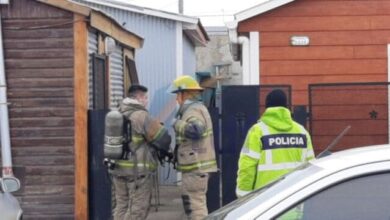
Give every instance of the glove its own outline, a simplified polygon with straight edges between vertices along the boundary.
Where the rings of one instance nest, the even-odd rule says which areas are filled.
[[[166,156],[168,158],[168,162],[171,162],[173,160],[174,156],[175,155],[171,152],[168,152]]]
[[[171,163],[173,159],[174,156],[172,152],[160,151],[157,152],[157,157],[162,167],[163,165],[164,167],[164,162],[166,162]]]

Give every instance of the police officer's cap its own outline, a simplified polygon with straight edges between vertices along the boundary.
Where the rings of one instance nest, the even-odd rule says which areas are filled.
[[[275,89],[268,94],[266,98],[266,108],[271,107],[287,107],[287,100],[286,95],[283,91],[279,89]]]

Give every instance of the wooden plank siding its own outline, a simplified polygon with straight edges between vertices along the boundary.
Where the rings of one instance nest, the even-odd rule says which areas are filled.
[[[317,153],[321,152],[343,129],[349,125],[352,126],[350,130],[337,146],[334,147],[334,150],[340,150],[355,147],[378,144],[384,144],[388,143],[388,112],[388,85],[385,83],[375,84],[360,84],[338,85],[313,85],[311,91],[311,120],[311,133],[316,152]]]
[[[23,190],[17,194],[24,212],[24,219],[74,219],[75,214],[75,173],[74,126],[75,122],[74,85],[73,12],[71,13],[29,0],[12,0],[10,6],[2,6],[1,13],[3,24],[6,75],[8,86],[8,99],[11,104],[9,109],[10,115],[11,140],[14,166],[25,168],[25,176],[17,176],[22,180]]]
[[[262,84],[292,84],[292,99],[293,105],[308,105],[308,84],[342,82],[370,82],[387,81],[387,45],[390,39],[390,1],[370,0],[351,1],[345,0],[334,1],[330,0],[298,0],[263,14],[250,18],[239,23],[238,31],[243,34],[247,32],[256,31],[260,32],[260,75]],[[301,35],[310,37],[310,45],[303,47],[290,47],[290,36]]]

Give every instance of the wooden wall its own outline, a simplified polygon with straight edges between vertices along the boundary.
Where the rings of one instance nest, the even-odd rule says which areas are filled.
[[[73,88],[74,84],[73,37],[73,14],[29,0],[12,0],[10,6],[2,6],[1,11],[4,39],[6,75],[7,76],[10,119],[13,160],[14,165],[25,169],[25,176],[20,176],[24,189],[17,194],[25,214],[23,219],[74,219],[74,187],[75,183],[74,164],[74,107]]]
[[[293,105],[303,105],[308,104],[308,84],[317,83],[346,82],[370,82],[387,81],[387,44],[390,39],[390,1],[376,0],[362,0],[358,1],[342,0],[298,0],[261,15],[253,17],[238,24],[240,32],[260,31],[260,67],[261,83],[268,84],[292,84],[292,96]],[[294,35],[302,35],[310,37],[310,46],[304,47],[290,47],[290,37]]]

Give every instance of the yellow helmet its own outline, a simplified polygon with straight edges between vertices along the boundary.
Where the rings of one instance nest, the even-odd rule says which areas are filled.
[[[174,80],[172,85],[171,86],[171,90],[170,88],[171,93],[175,93],[186,90],[203,90],[202,86],[201,88],[198,82],[190,76],[186,75],[183,76],[181,76]]]

